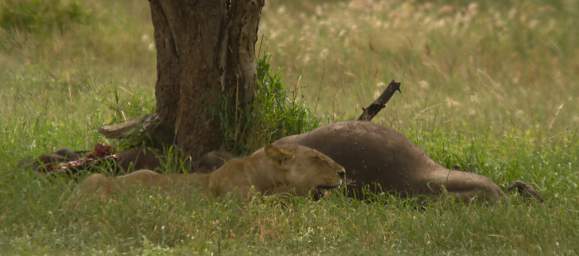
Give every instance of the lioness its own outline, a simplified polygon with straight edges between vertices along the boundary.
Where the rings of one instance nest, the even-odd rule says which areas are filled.
[[[286,193],[303,196],[313,192],[319,196],[323,191],[339,187],[345,177],[345,169],[327,156],[313,149],[298,145],[291,145],[277,146],[269,145],[244,158],[230,160],[214,172],[207,174],[198,173],[188,174],[175,174],[163,175],[150,170],[140,170],[120,177],[108,177],[102,174],[94,174],[88,177],[79,185],[78,190],[82,196],[94,194],[104,199],[115,192],[121,191],[132,185],[138,185],[148,187],[167,188],[175,186],[193,186],[198,187],[216,196],[232,193],[245,197],[249,196],[251,191],[268,194]]]

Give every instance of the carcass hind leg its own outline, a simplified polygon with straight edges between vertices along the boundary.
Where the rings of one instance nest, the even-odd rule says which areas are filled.
[[[473,173],[453,170],[440,170],[435,172],[435,173],[427,183],[427,187],[434,193],[444,193],[445,191],[462,201],[470,202],[480,200],[491,202],[498,202],[504,195],[500,187],[487,177]]]

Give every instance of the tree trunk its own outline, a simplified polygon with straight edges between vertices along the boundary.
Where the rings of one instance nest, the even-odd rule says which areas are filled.
[[[195,158],[208,151],[219,148],[223,142],[223,133],[222,128],[216,116],[224,111],[228,114],[237,117],[247,111],[255,93],[256,73],[255,46],[260,15],[265,0],[150,0],[152,19],[154,27],[157,56],[156,110],[160,120],[160,124],[153,133],[154,138],[166,144],[174,144],[188,154]],[[227,107],[223,108],[224,102]]]

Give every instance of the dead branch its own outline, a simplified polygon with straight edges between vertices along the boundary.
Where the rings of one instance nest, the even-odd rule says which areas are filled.
[[[375,115],[384,108],[387,103],[394,94],[397,91],[401,93],[400,87],[401,83],[392,80],[388,86],[378,98],[367,107],[363,109],[363,113],[359,116],[358,121],[371,121]]]
[[[126,138],[133,135],[138,134],[145,133],[151,130],[151,127],[155,126],[159,118],[157,114],[150,114],[144,116],[140,118],[129,120],[122,123],[113,124],[104,126],[99,128],[98,132],[110,139],[119,139]]]

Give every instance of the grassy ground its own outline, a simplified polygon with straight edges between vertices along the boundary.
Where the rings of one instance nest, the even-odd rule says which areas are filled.
[[[457,165],[488,176],[503,186],[518,178],[536,184],[547,200],[544,205],[529,204],[515,197],[509,202],[495,206],[465,205],[436,200],[419,211],[413,201],[382,196],[368,204],[337,196],[318,202],[296,198],[284,203],[266,197],[246,204],[226,199],[215,201],[194,194],[186,198],[147,193],[125,197],[108,204],[89,204],[74,210],[62,207],[75,183],[65,179],[48,180],[16,167],[19,159],[63,147],[83,149],[103,140],[94,130],[102,124],[149,112],[154,106],[155,57],[148,7],[145,1],[82,1],[82,11],[56,10],[54,15],[65,15],[66,27],[59,21],[29,19],[30,27],[16,28],[0,18],[0,220],[0,255],[79,254],[95,255],[124,254],[168,255],[177,254],[315,254],[328,255],[471,254],[576,255],[579,250],[579,195],[576,191],[579,181],[579,38],[579,4],[575,1],[485,1],[478,4],[451,0],[425,1],[271,1],[263,12],[261,48],[272,54],[272,62],[305,103],[328,121],[351,119],[383,88],[382,82],[395,79],[403,82],[403,94],[397,94],[374,122],[395,127],[427,151],[432,158],[447,166]],[[14,1],[3,1],[0,7],[4,11]],[[66,7],[70,1],[56,1]]]

